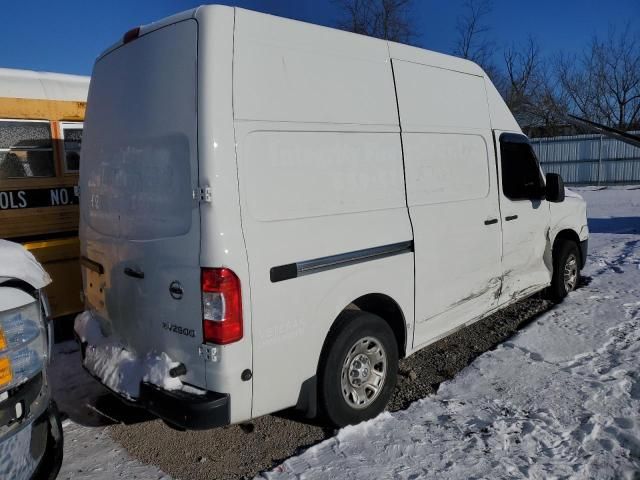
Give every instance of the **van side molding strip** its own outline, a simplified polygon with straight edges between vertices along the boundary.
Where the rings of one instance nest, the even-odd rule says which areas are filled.
[[[406,253],[410,253],[414,251],[414,245],[413,241],[406,241],[397,243],[339,254],[273,267],[270,270],[270,278],[272,283],[278,282],[328,270],[347,266],[397,255]]]

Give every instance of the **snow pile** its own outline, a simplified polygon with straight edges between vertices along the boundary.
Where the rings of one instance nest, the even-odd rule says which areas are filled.
[[[385,413],[368,422],[341,430],[337,436],[311,448],[298,457],[292,457],[264,476],[268,478],[343,478],[358,479],[383,478],[635,478],[640,470],[640,212],[635,206],[640,199],[637,192],[585,192],[584,196],[595,205],[601,194],[606,205],[589,209],[590,223],[598,226],[590,241],[593,252],[584,274],[591,278],[591,283],[573,293],[560,305],[543,315],[519,334],[492,351],[483,354],[451,381],[442,384],[437,394],[415,403],[406,410],[392,414]]]
[[[140,394],[140,382],[146,382],[156,385],[166,390],[177,390],[182,389],[183,385],[179,378],[174,378],[169,375],[170,370],[180,364],[172,361],[166,353],[149,352],[141,358],[125,348],[122,344],[104,336],[100,327],[100,323],[93,311],[85,311],[76,317],[74,327],[76,333],[82,342],[87,344],[85,354],[84,365],[89,371],[103,382],[105,386],[131,400],[137,399]]]
[[[0,283],[12,279],[19,279],[24,281],[36,288],[42,288],[51,282],[51,279],[32,254],[21,245],[10,241],[0,239]]]

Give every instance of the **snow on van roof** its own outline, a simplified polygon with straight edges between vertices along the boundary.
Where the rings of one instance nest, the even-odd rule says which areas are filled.
[[[12,98],[39,99],[75,101],[86,101],[88,92],[90,77],[76,75],[16,69],[0,68],[0,96]]]

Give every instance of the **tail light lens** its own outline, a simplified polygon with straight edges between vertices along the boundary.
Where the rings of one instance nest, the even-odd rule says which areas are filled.
[[[221,345],[228,344],[240,340],[243,336],[242,306],[240,281],[232,270],[225,268],[204,268],[201,273],[204,341]]]

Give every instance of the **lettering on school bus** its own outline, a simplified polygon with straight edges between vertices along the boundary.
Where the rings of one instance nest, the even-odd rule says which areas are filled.
[[[64,205],[69,205],[69,196],[66,189],[50,189],[51,199],[51,206]]]
[[[78,197],[75,191],[74,187],[58,187],[56,188],[26,189],[26,190],[0,191],[0,210],[21,209],[65,206],[78,204]]]
[[[4,210],[6,209],[23,208],[27,208],[26,192],[22,191],[18,191],[16,192],[0,192],[0,209]]]

